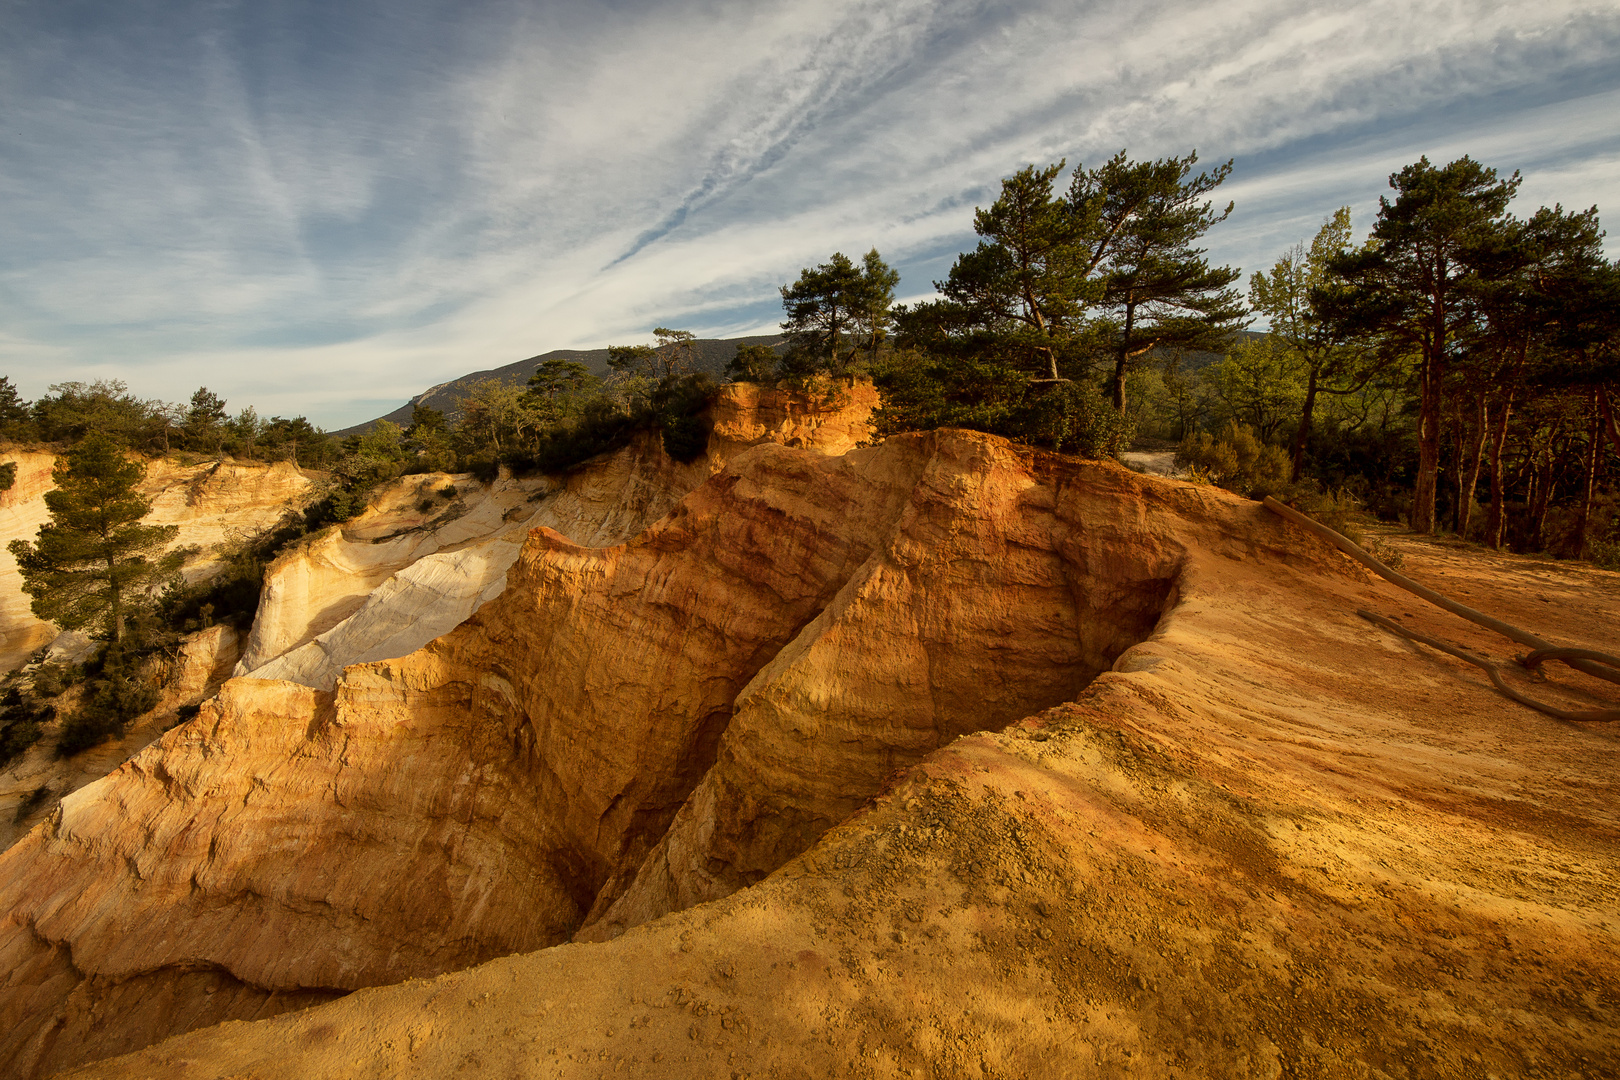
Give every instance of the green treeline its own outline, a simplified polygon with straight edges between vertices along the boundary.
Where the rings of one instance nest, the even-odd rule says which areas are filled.
[[[1620,524],[1617,519],[1620,441],[1613,400],[1620,391],[1620,266],[1605,259],[1597,210],[1540,209],[1521,218],[1509,210],[1520,183],[1466,157],[1439,167],[1423,159],[1393,175],[1367,239],[1355,242],[1348,208],[1339,210],[1239,291],[1237,270],[1209,265],[1200,240],[1233,211],[1211,201],[1232,165],[1196,172],[1196,154],[1135,163],[1122,153],[1095,168],[1077,167],[1060,188],[1064,165],[1028,167],[1003,180],[998,200],[974,213],[977,247],[959,256],[933,301],[898,307],[877,251],[858,266],[840,253],[783,290],[792,347],[785,358],[739,354],[733,373],[745,378],[864,371],[883,389],[879,434],[961,425],[1080,455],[1114,456],[1131,446],[1173,446],[1192,476],[1243,492],[1343,508],[1359,506],[1428,534],[1443,528],[1493,547],[1587,557],[1620,569]]]

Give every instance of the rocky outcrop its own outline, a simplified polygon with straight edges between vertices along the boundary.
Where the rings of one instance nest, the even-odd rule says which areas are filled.
[[[543,527],[532,534],[501,595],[456,630],[406,658],[350,667],[330,694],[285,683],[235,678],[197,719],[63,803],[60,815],[0,858],[0,892],[18,939],[36,951],[69,948],[85,977],[114,980],[207,966],[270,995],[343,990],[436,973],[566,940],[595,908],[619,926],[757,878],[805,848],[892,774],[963,732],[998,725],[1072,697],[1123,649],[1151,631],[1179,571],[1186,541],[1144,514],[1143,500],[1166,507],[1165,496],[1117,467],[1068,465],[1044,478],[1000,439],[945,432],[830,457],[766,443],[743,453],[661,520],[622,546],[586,549]],[[65,984],[9,992],[22,1022],[7,1052],[33,1070],[68,1063],[91,1044],[39,1035],[63,1010]],[[613,907],[647,862],[646,881],[674,883],[653,904],[647,887]],[[667,846],[658,846],[680,811],[691,825]],[[694,835],[716,842],[700,857],[670,858],[695,849]],[[1201,494],[1178,488],[1170,496],[1202,507]],[[749,786],[749,763],[768,769]],[[740,828],[731,846],[715,833]]]
[[[742,383],[723,386],[710,409],[712,431],[705,457],[691,464],[675,463],[664,454],[656,434],[639,435],[629,447],[586,463],[562,477],[503,478],[490,485],[442,475],[403,477],[377,494],[361,517],[300,547],[269,570],[252,637],[237,672],[331,689],[347,665],[403,656],[456,626],[504,589],[506,576],[530,530],[544,526],[588,547],[618,544],[643,530],[738,453],[758,443],[771,442],[824,454],[841,454],[870,438],[869,418],[878,398],[870,382],[787,390]]]
[[[154,505],[146,523],[177,526],[176,545],[198,549],[183,570],[187,578],[194,581],[211,574],[218,562],[220,547],[233,535],[247,535],[278,523],[288,511],[303,507],[316,483],[290,462],[263,463],[222,460],[186,466],[164,458],[149,462],[140,490]]]
[[[1374,581],[1256,507],[1209,491],[1089,467],[1045,469],[1033,462],[1031,489],[1176,556],[1171,605],[1150,638],[1127,649],[1074,699],[992,733],[966,735],[930,754],[804,853],[749,889],[633,928],[611,942],[542,949],[427,980],[359,991],[329,1005],[249,1025],[219,1025],[83,1071],[98,1077],[440,1077],[460,1072],[535,1077],[783,1075],[1109,1077],[1606,1076],[1620,1046],[1613,986],[1620,984],[1620,844],[1611,763],[1620,731],[1552,721],[1507,705],[1472,667],[1415,652],[1352,614],[1369,605],[1502,660],[1512,648]],[[1543,635],[1620,648],[1620,582],[1600,572],[1410,544],[1404,569]],[[1593,686],[1554,671],[1534,692],[1590,708]],[[576,553],[582,567],[607,554]]]
[[[1590,1075],[1615,1052],[1616,1008],[1602,990],[1620,978],[1620,843],[1607,760],[1620,733],[1541,722],[1505,707],[1481,678],[1416,654],[1353,616],[1358,605],[1410,612],[1411,602],[1257,506],[1218,491],[1022,450],[991,436],[941,431],[829,456],[772,442],[741,451],[658,520],[621,543],[596,548],[542,526],[529,534],[501,592],[458,627],[408,655],[347,667],[329,690],[245,677],[0,856],[0,1058],[15,1075],[43,1075],[224,1019],[249,1019],[347,994],[318,1008],[249,1025],[219,1025],[91,1068],[98,1076],[517,1075],[1030,1075]],[[1543,583],[1501,613],[1553,637],[1548,612],[1612,635],[1620,587],[1587,582],[1548,605]],[[1536,692],[1576,701],[1588,691],[1555,678]],[[1446,623],[1431,629],[1485,652],[1492,645]]]

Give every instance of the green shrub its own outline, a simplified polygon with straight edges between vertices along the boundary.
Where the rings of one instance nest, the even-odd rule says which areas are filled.
[[[0,492],[7,491],[14,486],[18,467],[16,462],[6,462],[0,465]]]
[[[33,689],[36,697],[45,698],[56,697],[82,678],[82,672],[77,666],[52,663],[43,663],[33,672]]]
[[[1290,464],[1287,454],[1279,447],[1263,443],[1248,426],[1229,422],[1218,436],[1202,433],[1191,434],[1182,442],[1177,455],[1178,465],[1199,470],[1220,486],[1241,494],[1258,498],[1287,490]]]
[[[1135,416],[1117,412],[1095,387],[1085,382],[1058,383],[1044,392],[1037,391],[1011,418],[1010,432],[1033,444],[1091,459],[1111,458],[1128,449],[1135,432]]]
[[[1614,571],[1620,571],[1620,538],[1612,541],[1590,541],[1589,548],[1591,561],[1597,568]]]
[[[170,583],[157,601],[156,610],[163,629],[174,634],[192,633],[218,623],[231,625],[240,630],[247,630],[256,615],[265,569],[287,545],[306,535],[305,519],[291,512],[281,523],[252,532],[229,535],[217,550],[224,564],[216,575],[192,585],[178,579]]]
[[[700,373],[662,381],[650,395],[651,405],[661,430],[662,443],[666,453],[680,463],[689,463],[704,455],[712,428],[706,409],[719,389],[706,374]]]
[[[121,736],[133,720],[155,707],[159,699],[159,691],[133,673],[118,671],[95,680],[77,712],[65,721],[56,746],[56,755],[65,759],[112,738]]]
[[[64,759],[123,733],[130,722],[155,707],[159,699],[159,691],[142,677],[140,667],[143,659],[153,651],[151,627],[143,623],[127,634],[125,642],[108,644],[85,665],[91,675],[77,711],[65,720],[57,741],[56,755]]]
[[[874,381],[883,392],[882,403],[872,419],[878,436],[945,427],[959,427],[1001,435],[1033,445],[1090,458],[1112,457],[1127,449],[1135,431],[1135,418],[1119,414],[1092,383],[1082,380],[1032,384],[1027,373],[1004,363],[969,358],[897,353],[875,374]]]
[[[23,695],[17,687],[11,687],[0,699],[0,766],[4,766],[24,752],[41,738],[41,726],[54,716],[53,708]]]
[[[1357,544],[1365,547],[1366,539],[1353,517],[1364,509],[1359,499],[1347,489],[1321,489],[1310,483],[1299,486],[1290,496],[1281,500],[1324,525],[1338,532]]]

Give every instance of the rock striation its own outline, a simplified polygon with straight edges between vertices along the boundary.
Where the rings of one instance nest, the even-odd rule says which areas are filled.
[[[936,433],[832,457],[767,443],[745,451],[660,520],[623,545],[591,549],[537,528],[509,573],[507,589],[463,625],[408,657],[348,667],[331,692],[250,678],[233,679],[195,722],[173,731],[104,780],[65,799],[57,816],[0,858],[0,896],[10,914],[13,970],[31,970],[68,950],[86,987],[145,979],[156,993],[206,967],[264,995],[332,993],[434,974],[564,941],[597,912],[613,930],[756,880],[805,848],[899,770],[964,732],[992,727],[1068,699],[1157,622],[1185,551],[1168,529],[1143,531],[1144,482],[1112,466],[1069,466],[1058,487],[1003,441],[969,433]],[[98,1046],[71,995],[92,993],[62,980],[0,996],[15,1022],[7,1056],[38,1072]]]
[[[377,494],[362,516],[290,553],[270,569],[252,635],[237,672],[331,689],[345,665],[403,656],[456,626],[505,588],[505,578],[530,530],[544,526],[591,547],[617,544],[640,532],[739,452],[762,441],[838,455],[870,437],[869,417],[878,400],[870,382],[793,391],[738,383],[724,386],[710,408],[712,431],[705,457],[691,464],[675,463],[663,453],[656,435],[642,435],[624,449],[589,462],[561,477],[501,478],[491,485],[440,474],[403,477]]]

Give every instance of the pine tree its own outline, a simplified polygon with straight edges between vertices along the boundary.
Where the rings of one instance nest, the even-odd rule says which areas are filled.
[[[1231,202],[1219,213],[1205,197],[1230,175],[1232,161],[1193,177],[1197,153],[1145,162],[1129,162],[1123,152],[1097,170],[1077,170],[1068,199],[1082,242],[1090,252],[1103,292],[1094,309],[1102,316],[1097,322],[1112,368],[1110,382],[1114,407],[1123,414],[1126,407],[1126,382],[1129,371],[1156,349],[1219,350],[1246,321],[1246,313],[1232,285],[1240,272],[1229,267],[1211,267],[1196,244],[1206,231],[1232,213]]]
[[[53,521],[40,527],[36,543],[14,540],[9,547],[23,575],[23,591],[32,597],[32,613],[64,630],[91,628],[121,643],[129,614],[144,600],[148,586],[175,574],[183,557],[178,553],[162,554],[179,530],[174,526],[147,526],[139,524],[152,507],[135,489],[145,473],[145,465],[126,459],[110,437],[94,432],[59,459],[52,474],[57,488],[43,496]]]
[[[192,396],[186,416],[185,424],[189,437],[200,445],[213,442],[216,454],[222,451],[224,428],[228,415],[225,408],[225,401],[205,387],[200,387]]]
[[[1346,395],[1359,391],[1388,364],[1389,356],[1378,352],[1372,339],[1344,337],[1327,324],[1311,304],[1311,293],[1328,282],[1329,262],[1349,250],[1352,230],[1350,208],[1343,207],[1324,223],[1309,247],[1299,244],[1279,258],[1269,272],[1252,274],[1249,288],[1250,306],[1269,320],[1272,339],[1281,345],[1293,359],[1306,380],[1291,452],[1291,480],[1299,481],[1314,419],[1319,394]]]
[[[1434,532],[1440,458],[1443,399],[1446,376],[1462,338],[1479,320],[1478,301],[1494,272],[1501,273],[1496,256],[1509,226],[1507,208],[1520,182],[1518,173],[1499,181],[1495,170],[1464,157],[1438,168],[1425,157],[1388,178],[1396,199],[1382,199],[1368,247],[1333,258],[1330,264],[1338,283],[1315,294],[1316,305],[1335,329],[1346,334],[1379,332],[1418,356],[1418,467],[1410,525],[1418,533]]]
[[[1077,219],[1063,200],[1053,195],[1053,182],[1065,166],[1062,161],[1044,168],[1029,166],[1002,181],[1002,193],[988,209],[976,209],[973,225],[981,240],[974,250],[958,257],[945,282],[934,282],[945,301],[932,306],[949,321],[982,329],[1002,359],[1049,382],[1059,381],[1059,353],[1079,327],[1087,296],[1088,250],[1078,244]]]
[[[34,435],[30,421],[30,410],[8,377],[0,377],[0,438],[21,441]]]
[[[835,252],[829,261],[814,268],[804,268],[793,286],[783,286],[780,290],[787,317],[780,325],[790,342],[790,352],[781,365],[792,374],[806,374],[822,369],[836,376],[844,375],[860,344],[860,331],[865,289],[861,270],[843,253]]]

